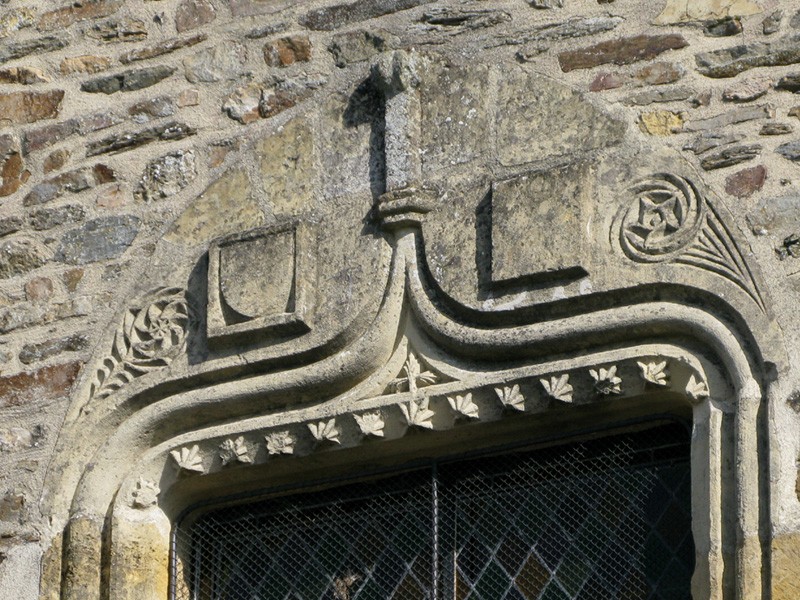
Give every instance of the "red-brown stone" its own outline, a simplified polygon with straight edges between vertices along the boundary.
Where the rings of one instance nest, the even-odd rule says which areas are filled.
[[[0,408],[23,405],[52,400],[58,398],[67,396],[81,369],[82,362],[78,361],[46,367],[30,373],[24,373],[0,378]]]
[[[109,16],[115,13],[122,5],[122,0],[83,0],[79,2],[74,2],[61,8],[44,13],[40,18],[37,27],[41,31],[50,31],[65,28],[79,21]]]
[[[619,88],[624,84],[626,80],[623,76],[611,73],[599,73],[589,86],[589,91],[596,92]]]
[[[740,198],[746,198],[762,188],[765,182],[767,175],[767,170],[762,164],[758,166],[742,170],[727,177],[725,184],[725,189],[728,194]]]
[[[216,11],[213,5],[207,0],[184,0],[178,5],[175,18],[176,28],[179,33],[191,30],[211,22],[216,18]]]
[[[0,113],[2,120],[15,124],[25,124],[56,117],[59,113],[60,108],[65,92],[61,89],[44,92],[22,92],[0,93]]]
[[[641,35],[633,37],[611,40],[576,50],[566,51],[559,54],[558,58],[562,71],[567,72],[577,69],[591,68],[605,64],[612,64],[623,65],[653,58],[668,50],[685,48],[688,44],[682,36],[677,34],[665,35]]]
[[[267,43],[264,47],[263,51],[266,64],[270,66],[287,66],[297,62],[308,62],[311,58],[311,43],[308,37],[299,35],[286,37]]]
[[[18,143],[12,135],[2,135],[0,138],[0,197],[8,196],[17,191],[29,177],[29,172],[24,170],[24,164]]]

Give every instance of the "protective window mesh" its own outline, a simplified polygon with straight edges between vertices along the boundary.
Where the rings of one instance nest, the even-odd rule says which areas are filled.
[[[539,449],[461,460],[446,459],[417,470],[370,482],[232,506],[207,512],[187,530],[177,528],[175,551],[181,558],[173,581],[176,600],[495,600],[642,599],[687,600],[694,563],[694,547],[691,535],[689,451],[688,433],[682,425],[668,424],[633,433],[626,433]]]

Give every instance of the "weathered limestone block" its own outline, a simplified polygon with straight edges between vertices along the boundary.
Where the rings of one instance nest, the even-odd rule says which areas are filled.
[[[117,508],[115,511],[112,528],[113,551],[111,556],[109,589],[112,597],[121,600],[136,600],[162,598],[167,597],[169,588],[170,521],[156,506],[142,510]]]
[[[254,148],[259,161],[260,172],[269,205],[276,216],[300,216],[311,208],[314,197],[314,192],[318,179],[316,171],[312,129],[306,119],[294,119],[286,124],[277,134],[265,138]]]
[[[774,538],[771,545],[773,582],[772,583],[772,600],[790,600],[800,597],[800,533],[787,533]]]
[[[91,74],[103,71],[107,69],[111,66],[111,59],[103,56],[89,55],[80,55],[82,56],[68,57],[63,59],[60,64],[60,70],[63,75],[67,75],[73,73],[86,73]]]

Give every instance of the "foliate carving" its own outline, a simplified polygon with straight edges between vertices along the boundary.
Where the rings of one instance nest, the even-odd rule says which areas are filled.
[[[266,435],[265,438],[267,450],[270,455],[289,454],[294,454],[294,448],[295,440],[289,431],[278,431]]]
[[[545,379],[540,379],[540,383],[544,388],[548,396],[559,401],[568,403],[572,402],[573,387],[569,383],[569,374],[563,374],[560,376],[552,376],[549,380]]]
[[[329,441],[338,444],[340,443],[339,435],[341,431],[337,428],[335,419],[330,419],[330,420],[307,424],[312,435],[317,442]]]
[[[408,424],[412,426],[429,429],[433,428],[432,418],[436,415],[429,407],[429,398],[422,398],[424,399],[411,401],[404,404],[400,405],[401,410]]]
[[[160,492],[159,486],[155,482],[140,477],[132,494],[132,507],[145,509],[157,504],[157,497]]]
[[[640,368],[643,379],[649,383],[660,386],[667,386],[668,384],[669,373],[666,360],[658,362],[654,361],[650,361],[646,363],[637,361],[637,364]]]
[[[413,352],[409,351],[408,357],[403,367],[402,372],[406,375],[393,379],[389,387],[395,391],[408,391],[415,395],[418,388],[430,385],[437,381],[437,376],[432,370],[424,370],[420,362]]]
[[[168,365],[184,351],[190,318],[190,310],[184,290],[176,288],[158,288],[146,296],[141,303],[128,309],[115,336],[112,352],[104,360],[96,375],[91,392],[93,398],[105,398],[135,378]]]
[[[233,462],[249,463],[253,462],[243,436],[240,436],[234,440],[232,439],[226,439],[220,446],[220,450],[219,455],[222,462],[223,466]]]
[[[202,456],[200,453],[198,445],[194,445],[190,448],[184,447],[179,450],[173,450],[170,453],[178,468],[184,471],[200,473],[205,473]]]
[[[471,419],[475,419],[479,418],[478,406],[474,402],[472,398],[472,393],[468,393],[463,396],[459,395],[447,398],[448,402],[453,410],[460,416],[466,417]]]
[[[693,373],[690,377],[685,390],[688,397],[692,400],[696,402],[708,397],[709,395],[709,391],[706,382],[701,380],[697,380]]]
[[[518,384],[515,384],[511,387],[495,388],[494,390],[497,395],[504,406],[519,411],[524,411],[525,407],[524,405],[525,399],[521,392]]]
[[[622,222],[621,239],[622,247],[631,258],[647,261],[660,261],[667,260],[693,243],[696,239],[703,224],[704,206],[700,195],[694,185],[686,179],[674,175],[661,173],[654,176],[633,186],[630,191],[633,196],[630,207],[624,216]]]
[[[590,369],[589,371],[595,383],[594,388],[597,393],[602,395],[621,394],[622,392],[621,386],[622,380],[617,374],[617,368],[615,365],[607,368]]]
[[[366,436],[384,437],[384,432],[385,422],[382,413],[379,411],[374,411],[361,414],[353,414],[354,418],[361,432]]]

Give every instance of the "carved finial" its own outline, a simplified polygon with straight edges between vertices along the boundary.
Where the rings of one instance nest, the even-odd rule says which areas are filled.
[[[667,366],[667,359],[660,362],[650,361],[646,363],[636,361],[641,371],[644,380],[652,384],[660,386],[667,386],[668,384],[669,372]]]
[[[515,384],[511,387],[495,388],[494,390],[505,407],[520,411],[524,411],[525,407],[524,405],[525,399],[524,395],[520,391],[519,384]]]
[[[434,428],[431,419],[436,415],[433,411],[429,409],[429,398],[424,398],[417,401],[411,401],[401,405],[400,407],[407,422],[411,426],[415,426],[430,429]]]
[[[157,504],[157,497],[160,492],[159,486],[154,482],[140,477],[132,494],[132,504],[134,508],[145,509]]]
[[[339,437],[340,433],[339,429],[336,426],[335,418],[326,421],[322,421],[308,424],[309,429],[317,442],[329,441],[338,444],[340,443]]]
[[[597,370],[591,369],[589,371],[595,382],[594,388],[597,393],[604,395],[621,394],[621,387],[622,379],[616,375],[618,366],[614,365],[607,369],[601,368]]]
[[[289,431],[284,430],[267,434],[265,438],[267,448],[269,455],[289,454],[293,454],[295,440]]]
[[[477,405],[472,401],[472,393],[468,393],[464,396],[456,395],[455,398],[451,397],[447,398],[448,402],[453,410],[459,415],[469,418],[475,419],[479,418],[479,413]]]
[[[203,460],[200,454],[198,445],[195,445],[190,448],[184,447],[179,450],[174,450],[170,452],[171,455],[180,469],[185,471],[201,473],[201,474],[205,473],[205,469],[203,465]]]
[[[386,424],[380,411],[369,412],[361,414],[355,414],[353,415],[362,433],[367,436],[384,437],[383,429]]]
[[[243,436],[240,436],[234,440],[226,439],[220,446],[220,450],[219,455],[224,466],[232,462],[250,463],[254,462],[249,455],[249,452]]]
[[[569,383],[569,374],[563,374],[560,376],[551,376],[550,380],[540,379],[540,383],[544,388],[548,396],[562,402],[572,402],[572,396],[573,388]]]
[[[696,402],[709,396],[709,391],[705,381],[696,379],[694,373],[690,377],[686,387],[686,392],[690,399]]]
[[[395,378],[390,384],[396,391],[400,391],[404,387],[413,394],[416,394],[418,387],[426,386],[435,383],[437,379],[436,374],[429,370],[423,371],[419,361],[413,352],[409,351],[407,359],[403,367],[404,377]]]

